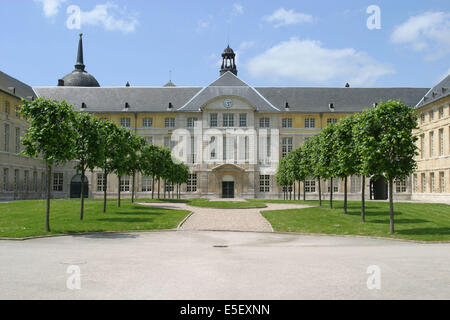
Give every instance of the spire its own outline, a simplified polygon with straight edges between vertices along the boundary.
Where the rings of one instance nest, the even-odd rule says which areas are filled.
[[[83,56],[83,45],[82,38],[83,34],[81,33],[80,32],[80,37],[78,47],[77,61],[75,67],[76,70],[84,71],[85,69],[84,61]]]
[[[222,54],[223,61],[221,66],[220,75],[222,75],[229,71],[233,73],[233,74],[237,76],[237,72],[238,73],[235,61],[235,56],[236,56],[233,50],[234,49],[231,49],[229,45],[227,47]]]

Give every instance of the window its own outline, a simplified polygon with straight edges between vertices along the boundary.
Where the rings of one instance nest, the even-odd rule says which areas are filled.
[[[260,175],[260,180],[259,178],[260,184],[260,192],[263,193],[269,193],[270,191],[270,176],[268,175]]]
[[[405,193],[407,190],[407,184],[406,180],[398,180],[398,178],[395,182],[396,188],[396,192],[399,193]]]
[[[289,192],[289,193],[293,191],[293,187],[291,186],[283,186],[283,192],[285,193]]]
[[[102,173],[98,173],[97,176],[97,192],[104,192],[105,190],[106,183],[105,175]]]
[[[421,124],[424,124],[425,122],[425,115],[423,112],[420,116],[421,122]]]
[[[444,109],[445,108],[441,107],[439,109],[439,119],[443,118],[444,116]]]
[[[434,119],[434,111],[430,111],[429,113],[429,117],[430,121],[433,121]]]
[[[197,127],[197,124],[198,118],[188,118],[187,121],[187,126],[188,128],[192,128]]]
[[[23,184],[24,182],[23,189],[25,191],[29,191],[29,172],[30,171],[26,170],[24,172],[24,179]]]
[[[152,182],[153,182],[151,177],[149,176],[142,176],[142,192],[151,192],[152,190]]]
[[[282,138],[282,156],[283,158],[289,154],[292,151],[293,147],[293,138],[291,137],[287,137],[289,138]]]
[[[175,126],[175,118],[165,118],[165,128],[174,128]]]
[[[151,135],[150,137],[146,137],[146,144],[149,145],[153,145],[153,138]]]
[[[122,118],[121,117],[120,122],[121,127],[126,128],[131,128],[131,118]]]
[[[434,138],[434,132],[430,132],[429,140],[430,144],[430,157],[433,157],[435,155]]]
[[[187,187],[187,192],[196,192],[197,190],[197,174],[189,174],[188,178]]]
[[[333,179],[333,192],[337,193],[338,191],[339,193],[339,188],[340,180],[338,179]],[[328,193],[332,192],[331,191],[331,180],[329,180],[328,183]]]
[[[246,127],[247,125],[247,114],[243,113],[245,114],[240,114],[239,117],[239,126],[242,127]]]
[[[14,171],[14,191],[18,191],[19,177],[20,173],[18,169],[17,169],[15,170]]]
[[[196,137],[191,137],[190,148],[190,163],[195,164],[196,162],[197,157],[196,156],[197,146],[197,142]]]
[[[421,176],[421,192],[424,193],[426,192],[426,178],[425,173],[422,173]]]
[[[234,114],[233,114],[229,113],[231,114],[223,114],[223,127],[234,127]]]
[[[54,173],[53,176],[53,191],[62,192],[63,190],[63,173]]]
[[[165,187],[166,192],[173,192],[174,190],[174,185],[169,182],[166,182]]]
[[[435,192],[435,177],[434,173],[430,173],[430,192],[433,193]]]
[[[172,150],[175,146],[176,142],[171,140],[171,137],[170,136],[166,136],[165,138],[164,136],[164,147],[169,149]]]
[[[17,104],[15,107],[15,114],[17,118],[20,118],[20,108]]]
[[[214,113],[215,114],[210,114],[210,127],[217,127],[218,125],[218,114]]]
[[[5,131],[4,140],[5,138],[4,145],[4,150],[5,152],[9,152],[9,146],[10,132],[10,128],[8,124],[5,124]]]
[[[331,118],[327,119],[327,126],[331,125],[332,124],[336,124],[338,120],[335,118]]]
[[[444,172],[440,172],[440,193],[445,193],[445,174]]]
[[[217,156],[216,149],[216,137],[211,137],[210,142],[210,158],[211,160],[215,160]]]
[[[128,176],[122,176],[120,179],[120,191],[123,192],[129,192],[130,190],[130,177]]]
[[[315,128],[315,119],[313,118],[306,118],[305,121],[305,128]]]
[[[439,155],[442,156],[444,155],[444,129],[440,129],[439,132]]]
[[[425,136],[423,133],[420,137],[420,143],[421,145],[420,150],[421,158],[424,159],[425,157]]]
[[[314,180],[307,180],[303,183],[305,183],[305,192],[308,193],[315,193],[316,191],[316,181]]]
[[[46,191],[47,189],[47,185],[46,174],[47,173],[43,172],[41,174],[41,189],[42,191]]]
[[[361,177],[359,176],[352,176],[351,179],[351,189],[350,187],[351,193],[357,193],[361,192]]]
[[[260,128],[269,128],[270,126],[270,118],[260,118],[259,125]]]
[[[153,119],[151,118],[143,118],[143,128],[152,128],[153,126]]]
[[[292,118],[283,118],[282,121],[282,128],[292,128],[293,125]]]
[[[33,172],[33,188],[34,192],[37,192],[38,190],[38,185],[37,172],[35,172],[37,171]]]
[[[7,114],[9,114],[9,102],[6,101],[4,104],[4,112]]]
[[[20,128],[16,128],[15,131],[15,152],[17,155],[20,151]]]
[[[417,193],[418,193],[419,189],[418,188],[418,178],[417,174],[414,174],[413,178],[413,182],[414,192]]]
[[[9,170],[8,168],[4,168],[3,171],[3,189],[4,191],[8,191],[9,189]]]

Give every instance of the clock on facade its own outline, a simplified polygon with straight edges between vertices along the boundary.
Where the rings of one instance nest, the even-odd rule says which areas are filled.
[[[229,108],[233,107],[233,103],[232,99],[226,99],[225,98],[224,103],[225,108]]]

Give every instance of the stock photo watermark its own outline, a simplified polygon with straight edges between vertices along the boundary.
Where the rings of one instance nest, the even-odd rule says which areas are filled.
[[[366,283],[367,285],[368,290],[381,290],[381,270],[379,266],[375,265],[372,265],[367,268],[366,273],[370,275],[369,276]]]
[[[75,265],[71,265],[67,267],[66,273],[69,274],[69,275],[66,281],[66,285],[67,289],[72,290],[81,290],[81,269],[79,266]]]
[[[366,13],[371,15],[368,17],[366,25],[369,30],[380,30],[381,28],[381,10],[379,6],[375,5],[371,5],[367,8]]]

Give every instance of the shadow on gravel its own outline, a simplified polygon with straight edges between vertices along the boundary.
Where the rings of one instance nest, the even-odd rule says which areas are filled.
[[[136,234],[126,233],[117,233],[99,232],[101,233],[83,234],[77,235],[73,235],[73,237],[80,237],[92,239],[128,239],[126,238],[132,239],[137,238],[141,235]]]

